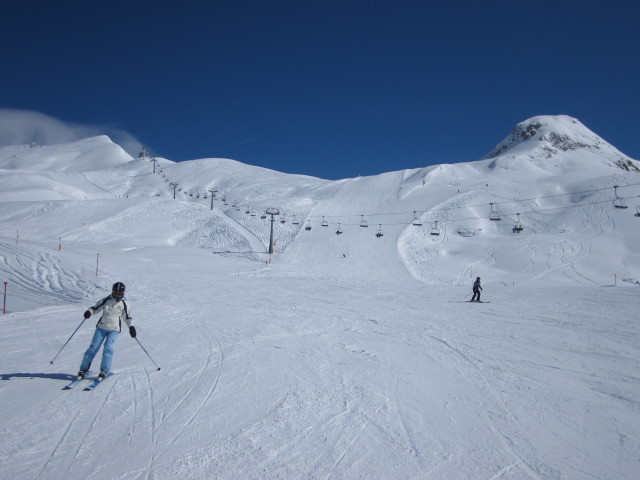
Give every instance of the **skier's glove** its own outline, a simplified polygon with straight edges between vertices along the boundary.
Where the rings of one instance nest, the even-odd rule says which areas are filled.
[[[134,326],[130,326],[129,328],[129,332],[131,337],[134,338],[136,337],[136,330]]]
[[[84,312],[84,318],[87,319],[92,315],[90,310],[88,310]]]

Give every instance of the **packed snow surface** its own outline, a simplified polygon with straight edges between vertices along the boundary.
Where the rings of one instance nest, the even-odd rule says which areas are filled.
[[[640,466],[640,259],[638,247],[640,176],[638,165],[571,117],[536,117],[522,123],[483,160],[332,181],[271,171],[225,159],[205,159],[176,163],[166,159],[132,158],[105,136],[49,147],[19,146],[0,148],[0,281],[6,282],[6,314],[0,316],[0,473],[6,479],[539,479],[637,479]],[[112,376],[92,392],[61,390],[75,375],[99,317],[83,321],[83,311],[105,296],[114,282],[124,281],[139,343],[123,331],[116,344]],[[474,278],[483,278],[482,303],[468,303]],[[267,253],[273,226],[273,256]],[[267,208],[278,209],[272,224]],[[100,354],[91,369],[99,369]]]

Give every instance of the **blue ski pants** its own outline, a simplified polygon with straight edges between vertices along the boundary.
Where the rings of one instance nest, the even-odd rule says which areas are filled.
[[[118,331],[111,331],[100,328],[96,328],[92,341],[85,353],[80,368],[82,370],[88,370],[94,358],[104,341],[103,354],[100,369],[106,371],[110,371],[114,349],[114,344],[120,332]]]

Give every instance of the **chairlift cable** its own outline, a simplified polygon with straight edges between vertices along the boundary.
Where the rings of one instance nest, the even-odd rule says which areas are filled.
[[[537,201],[543,199],[581,194],[609,190],[614,187],[603,187],[603,188],[563,193],[529,198],[525,198],[480,204],[447,207],[452,210],[456,209],[475,208],[484,207],[494,205],[501,205],[513,203],[520,203],[533,201]],[[399,215],[408,215],[413,214],[415,218],[417,213],[426,214],[434,209],[419,211],[390,212],[365,214],[329,215],[309,215],[310,218],[316,217],[318,218],[323,217],[331,219],[359,217],[363,216],[372,217]],[[619,185],[615,187],[622,188],[636,186],[640,185],[640,183],[633,183],[635,184]],[[640,196],[635,196],[623,197],[626,198],[636,198]]]

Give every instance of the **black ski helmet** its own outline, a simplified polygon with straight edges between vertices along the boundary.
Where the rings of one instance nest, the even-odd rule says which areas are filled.
[[[115,283],[114,283],[112,288],[112,292],[122,292],[124,293],[126,288],[124,284],[121,282],[117,282]]]

